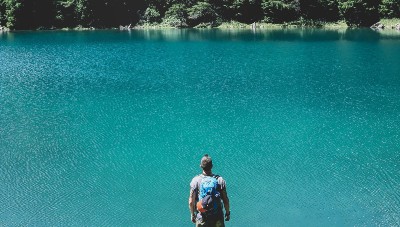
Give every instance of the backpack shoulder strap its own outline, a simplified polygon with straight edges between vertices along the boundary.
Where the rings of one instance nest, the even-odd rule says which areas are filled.
[[[218,175],[213,175],[213,178],[215,178],[217,182],[218,187],[217,185],[217,191],[220,192],[221,188],[219,180],[217,180],[221,177]]]

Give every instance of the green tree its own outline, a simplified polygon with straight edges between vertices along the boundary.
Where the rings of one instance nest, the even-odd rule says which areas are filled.
[[[1,23],[7,27],[12,28],[16,27],[15,26],[15,11],[20,7],[20,3],[19,3],[14,0],[4,0],[1,2],[2,14]]]
[[[3,21],[7,27],[18,29],[32,29],[40,27],[44,27],[48,28],[53,26],[55,17],[55,13],[54,0],[3,0],[2,5],[4,12]]]
[[[234,4],[233,4],[235,0],[209,0],[209,3],[212,5],[216,12],[222,20],[226,21],[230,21],[234,19],[235,19],[235,14],[236,16],[235,9]]]
[[[159,12],[161,16],[164,16],[166,11],[171,7],[171,5],[175,3],[175,1],[173,0],[146,0],[145,3],[145,4],[147,7],[152,6]],[[178,4],[177,2],[176,4]]]
[[[339,4],[339,8],[348,26],[355,27],[360,27],[370,26],[375,23],[379,21],[380,17],[379,16],[379,4],[380,0],[342,0]]]
[[[153,6],[150,5],[145,11],[143,17],[147,23],[161,22],[161,16],[157,9]]]
[[[400,18],[400,1],[398,0],[382,0],[382,3],[381,3],[379,8],[380,16],[384,18]]]
[[[174,4],[166,11],[164,19],[164,22],[174,27],[186,27],[187,25],[186,20],[187,22],[187,13],[185,7],[185,5],[181,4]]]
[[[188,14],[188,21],[190,25],[197,25],[201,23],[210,23],[215,25],[217,20],[218,16],[215,10],[211,4],[207,2],[198,2],[187,10]]]
[[[263,0],[261,6],[263,11],[264,17],[265,20],[274,23],[281,23],[286,22],[293,21],[298,19],[300,15],[300,6],[299,1],[293,0]]]
[[[87,26],[89,23],[91,15],[91,11],[88,9],[87,4],[88,6],[87,0],[75,0],[74,3],[74,12],[76,23],[79,25]]]
[[[77,20],[75,12],[75,8],[76,8],[74,0],[58,0],[60,1],[56,1],[56,23],[57,27],[73,27],[77,25]]]

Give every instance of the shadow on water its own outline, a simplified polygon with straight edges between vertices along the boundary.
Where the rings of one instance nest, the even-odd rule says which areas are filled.
[[[235,30],[211,29],[185,29],[183,30],[141,30],[129,32],[130,36],[134,38],[158,41],[180,41],[184,40],[189,41],[290,41],[339,41],[343,40],[350,41],[368,41],[366,42],[377,41],[384,39],[391,39],[400,40],[400,32],[392,31],[376,31],[369,29],[350,29],[336,30],[314,29],[272,29],[256,30],[256,31],[240,29]]]
[[[34,32],[28,31],[6,32],[0,33],[0,39],[1,43],[14,41],[29,42],[40,36],[41,39],[46,38],[56,43],[73,42],[123,42],[131,40],[136,40],[140,41],[144,40],[160,42],[165,41],[240,41],[244,42],[265,41],[284,41],[288,42],[301,41],[346,41],[369,42],[376,42],[380,40],[400,40],[400,32],[393,30],[387,30],[377,31],[369,29],[309,29],[295,29],[261,29],[257,30],[237,29],[175,29],[153,30],[133,30],[129,31],[109,30],[85,31],[36,31]]]

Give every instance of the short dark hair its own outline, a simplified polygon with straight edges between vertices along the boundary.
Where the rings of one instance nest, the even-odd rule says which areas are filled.
[[[211,157],[207,154],[206,154],[202,157],[200,165],[203,170],[205,171],[209,171],[211,170],[213,166]]]

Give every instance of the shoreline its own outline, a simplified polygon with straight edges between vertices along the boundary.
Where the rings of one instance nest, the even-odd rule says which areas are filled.
[[[83,31],[106,30],[158,30],[181,29],[219,29],[228,30],[232,29],[255,30],[282,29],[316,29],[337,30],[350,29],[354,28],[347,25],[344,21],[332,22],[304,21],[296,21],[288,23],[276,23],[256,22],[252,24],[247,24],[234,21],[228,22],[223,22],[217,26],[213,26],[209,24],[200,24],[196,26],[192,27],[181,27],[181,28],[172,26],[165,23],[145,24],[130,26],[108,27],[110,28],[102,27],[84,27],[80,25],[76,27],[67,28],[44,28],[29,30],[13,30],[6,27],[0,27],[0,32],[21,31]],[[396,18],[392,19],[381,19],[378,23],[384,25],[384,29],[377,29],[380,30],[396,30],[400,31],[395,27],[400,25],[400,18]]]

